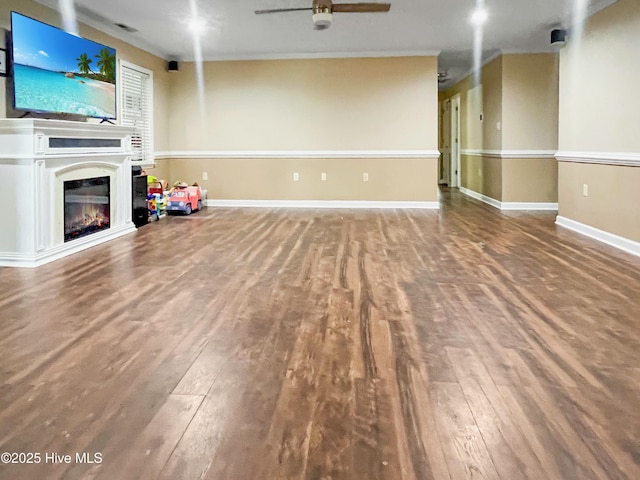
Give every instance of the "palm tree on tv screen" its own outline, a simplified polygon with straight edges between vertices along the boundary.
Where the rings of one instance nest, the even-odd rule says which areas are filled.
[[[92,59],[89,58],[86,53],[83,53],[75,60],[78,61],[78,67],[80,71],[80,73],[85,74],[87,74],[91,72],[90,65],[92,63]]]
[[[98,60],[97,64],[100,69],[100,73],[104,76],[105,81],[112,83],[115,83],[115,55],[112,54],[109,48],[105,47],[106,48],[101,49],[96,57]]]

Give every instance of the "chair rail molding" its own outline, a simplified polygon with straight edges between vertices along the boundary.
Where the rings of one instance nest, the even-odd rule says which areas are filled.
[[[556,158],[557,152],[556,150],[493,150],[471,149],[461,149],[461,155],[471,156],[488,157],[507,159],[533,159],[552,158]]]
[[[440,154],[439,150],[245,150],[178,150],[174,151],[160,151],[155,153],[155,159],[171,159],[176,158],[195,159],[206,158],[210,159],[221,158],[258,159],[306,159],[353,158],[357,159],[384,158],[394,159],[439,158]]]
[[[587,152],[565,151],[558,151],[555,158],[560,162],[587,163],[609,165],[632,166],[640,166],[640,152]]]

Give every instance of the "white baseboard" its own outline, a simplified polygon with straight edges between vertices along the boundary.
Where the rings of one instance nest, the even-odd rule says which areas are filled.
[[[496,208],[501,209],[501,202],[497,200],[474,191],[461,186],[459,188],[460,192],[470,197],[474,198],[490,205]]]
[[[502,202],[464,187],[459,187],[460,192],[466,195],[481,201],[501,210],[522,211],[558,211],[558,203],[530,202]]]
[[[631,240],[590,226],[558,215],[555,224],[584,235],[619,249],[637,256],[640,256],[640,243]]]
[[[133,223],[129,223],[106,230],[59,245],[44,252],[33,254],[24,254],[12,252],[0,252],[0,267],[11,267],[34,268],[54,261],[125,235],[135,232],[136,228]]]
[[[501,210],[517,210],[540,211],[558,211],[558,203],[531,202],[501,202]]]
[[[320,200],[230,200],[208,199],[206,203],[208,207],[225,207],[278,208],[311,208],[334,209],[439,209],[439,202],[401,201],[342,201],[338,200],[334,201]]]

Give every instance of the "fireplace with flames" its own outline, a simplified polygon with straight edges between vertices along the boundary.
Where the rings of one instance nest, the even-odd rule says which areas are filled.
[[[110,228],[110,178],[106,176],[80,180],[64,181],[64,241],[66,242]]]

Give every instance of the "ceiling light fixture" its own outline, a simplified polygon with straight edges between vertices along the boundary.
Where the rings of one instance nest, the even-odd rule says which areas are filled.
[[[471,19],[471,23],[476,26],[480,26],[484,24],[488,19],[488,14],[487,10],[481,7],[477,7],[472,14]]]
[[[204,33],[206,29],[206,23],[201,18],[195,17],[188,21],[187,25],[190,31],[195,35],[200,35]]]

